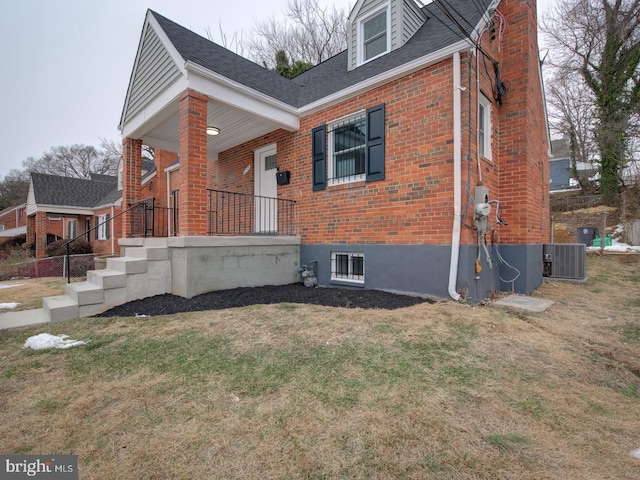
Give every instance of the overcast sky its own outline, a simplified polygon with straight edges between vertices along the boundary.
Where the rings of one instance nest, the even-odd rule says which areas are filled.
[[[203,36],[208,26],[217,40],[219,22],[227,36],[240,31],[248,33],[257,20],[282,13],[286,0],[223,1],[219,0],[0,0],[0,89],[2,93],[0,121],[0,177],[13,168],[21,169],[23,160],[29,157],[39,157],[53,146],[79,144],[99,146],[99,138],[121,141],[117,128],[138,44],[146,10],[150,8]],[[345,8],[356,0],[320,0],[324,4]],[[553,0],[539,0],[539,11],[544,11]]]

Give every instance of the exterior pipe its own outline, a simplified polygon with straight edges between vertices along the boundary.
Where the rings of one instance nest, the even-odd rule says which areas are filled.
[[[461,86],[461,73],[460,52],[453,52],[453,120],[454,124],[453,129],[453,167],[454,171],[453,180],[454,211],[452,231],[451,253],[449,279],[448,292],[452,299],[459,301],[461,297],[456,289],[459,259],[461,222],[461,162],[462,158],[461,151],[462,147],[461,102],[461,91],[465,88]]]

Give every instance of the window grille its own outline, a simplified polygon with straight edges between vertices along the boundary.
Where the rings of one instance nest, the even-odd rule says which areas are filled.
[[[329,133],[330,145],[330,157],[331,161],[329,178],[335,183],[364,179],[365,169],[366,137],[366,115],[359,115],[359,116],[337,123],[330,125]]]

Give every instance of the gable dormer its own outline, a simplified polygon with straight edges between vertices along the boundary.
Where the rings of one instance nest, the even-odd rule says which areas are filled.
[[[349,57],[348,68],[350,70],[392,51],[402,46],[407,42],[426,20],[426,16],[413,0],[358,0],[349,17],[348,46],[348,53]]]

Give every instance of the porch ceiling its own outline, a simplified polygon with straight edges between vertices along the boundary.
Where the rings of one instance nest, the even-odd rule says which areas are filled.
[[[281,124],[220,102],[210,100],[208,104],[207,125],[220,128],[220,134],[216,136],[207,136],[207,154],[209,158],[216,158],[217,154],[282,127]],[[179,152],[179,124],[178,101],[175,100],[166,106],[161,117],[154,122],[150,122],[142,126],[139,137],[145,145],[174,152]]]

